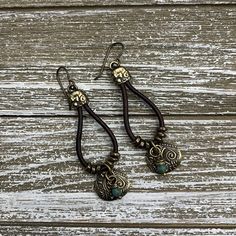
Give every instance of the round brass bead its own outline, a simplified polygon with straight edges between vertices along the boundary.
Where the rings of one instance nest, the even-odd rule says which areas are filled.
[[[141,141],[141,137],[139,136],[138,135],[134,141],[136,145],[137,144],[138,145]]]
[[[145,147],[146,142],[144,141],[146,140],[142,140],[139,145],[141,147]]]
[[[167,131],[167,128],[165,127],[160,127],[156,130],[158,131],[165,132]]]
[[[92,174],[96,174],[98,171],[99,166],[97,165],[96,165],[89,163],[85,169],[87,171]]]
[[[114,159],[119,160],[120,156],[120,153],[116,152],[115,154],[115,152],[111,152],[110,156]]]
[[[166,137],[166,134],[162,132],[159,132],[155,135],[158,137],[162,138]]]

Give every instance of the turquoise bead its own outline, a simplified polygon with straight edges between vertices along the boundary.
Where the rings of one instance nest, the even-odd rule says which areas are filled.
[[[117,198],[119,198],[122,194],[122,190],[120,188],[114,187],[112,189],[112,195]]]
[[[167,172],[168,170],[168,168],[166,164],[162,163],[160,165],[159,163],[156,167],[156,172],[159,174],[163,174]]]

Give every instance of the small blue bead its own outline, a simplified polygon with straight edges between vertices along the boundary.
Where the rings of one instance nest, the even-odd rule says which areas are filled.
[[[168,166],[167,168],[166,164],[162,163],[156,166],[156,172],[159,174],[163,174],[167,172],[168,170]]]
[[[122,195],[122,190],[120,188],[114,187],[112,189],[112,194],[113,196],[118,198],[119,197]]]

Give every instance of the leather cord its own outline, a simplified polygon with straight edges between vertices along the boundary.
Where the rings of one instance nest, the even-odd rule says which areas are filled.
[[[101,118],[92,111],[88,104],[85,104],[84,107],[87,112],[98,122],[107,133],[111,139],[113,146],[113,152],[118,152],[118,144],[115,136],[111,130]]]
[[[120,85],[121,90],[122,94],[123,108],[123,115],[125,128],[128,135],[133,142],[136,138],[131,129],[129,121],[129,114],[128,97],[126,87],[124,83],[123,83],[121,84]]]
[[[129,121],[129,113],[128,98],[127,91],[126,87],[137,96],[142,99],[145,103],[151,107],[157,117],[159,121],[159,127],[165,127],[164,120],[162,115],[160,111],[157,107],[152,101],[139,91],[135,88],[133,87],[129,81],[120,84],[120,86],[122,94],[123,106],[123,111],[124,123],[126,131],[132,141],[135,141],[137,137],[134,135],[131,129]]]
[[[160,127],[164,127],[165,126],[163,117],[160,111],[156,105],[147,97],[135,88],[133,86],[128,80],[125,84],[126,84],[126,85],[129,89],[131,91],[143,100],[146,104],[150,106],[158,118]]]
[[[83,127],[83,107],[102,127],[107,133],[111,139],[113,147],[113,153],[118,153],[118,144],[115,136],[111,130],[101,118],[92,111],[88,104],[84,104],[84,105],[77,108],[78,112],[78,125],[76,143],[76,149],[78,158],[80,162],[87,171],[94,174],[98,172],[100,167],[102,167],[100,165],[92,164],[84,159],[81,149],[81,143]]]
[[[78,158],[80,162],[83,166],[83,167],[87,168],[88,164],[83,157],[81,147],[82,132],[83,128],[83,110],[81,105],[77,110],[78,110],[78,125],[76,141],[76,149]]]

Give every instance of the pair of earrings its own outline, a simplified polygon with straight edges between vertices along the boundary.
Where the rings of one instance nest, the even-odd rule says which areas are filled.
[[[57,69],[56,77],[61,88],[68,101],[70,110],[73,107],[77,109],[78,113],[78,126],[76,142],[76,148],[78,159],[87,172],[97,175],[94,185],[94,189],[100,198],[104,200],[113,200],[121,198],[128,192],[130,185],[126,175],[114,169],[114,164],[120,159],[120,155],[118,151],[118,145],[116,137],[107,125],[99,116],[95,114],[89,106],[87,97],[84,91],[80,90],[76,85],[74,80],[70,79],[69,74],[66,68],[62,66]],[[120,58],[124,50],[124,45],[119,42],[110,45],[107,50],[99,75],[94,79],[98,79],[106,68],[105,66],[109,55],[112,48],[117,47],[121,47],[121,51],[116,59],[110,63],[108,70],[109,69],[114,80],[119,86],[121,90],[123,103],[123,109],[124,125],[127,133],[133,143],[137,147],[142,148],[147,150],[146,160],[147,164],[151,170],[159,174],[164,174],[173,170],[181,163],[181,152],[174,145],[164,142],[163,140],[166,136],[166,129],[163,117],[160,111],[152,101],[139,91],[133,87],[130,82],[131,76],[128,70],[124,67],[120,65]],[[112,143],[112,150],[109,156],[101,163],[93,164],[84,159],[81,149],[81,143],[83,127],[83,109],[85,109],[102,127],[107,133],[111,139]],[[143,100],[146,104],[150,106],[157,117],[159,122],[159,126],[157,129],[156,134],[153,140],[146,140],[138,136],[134,135],[129,123],[128,100],[127,89]],[[60,77],[60,70],[65,70],[69,84],[66,90],[63,86]]]

